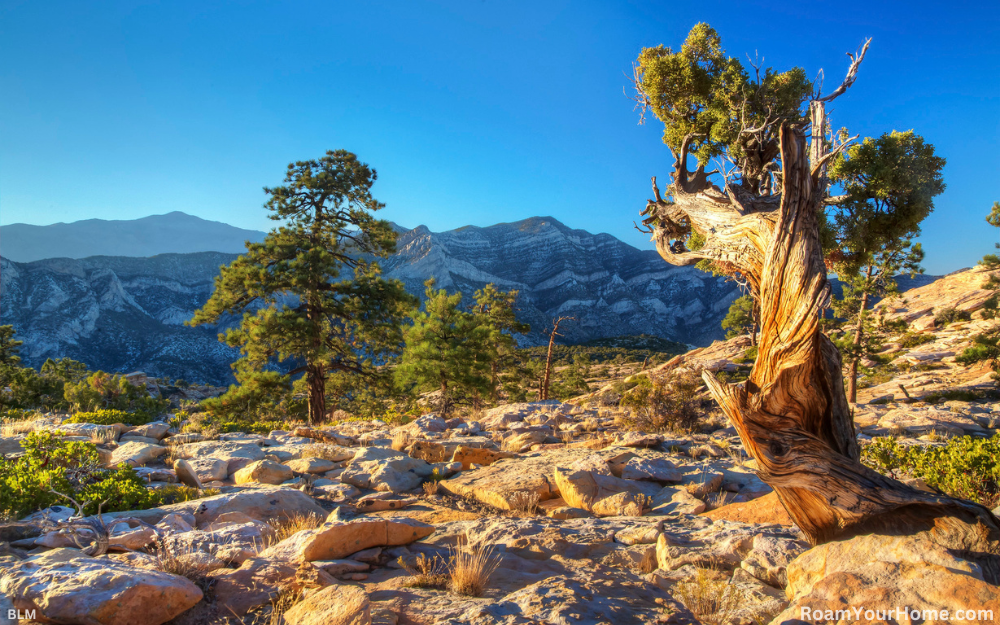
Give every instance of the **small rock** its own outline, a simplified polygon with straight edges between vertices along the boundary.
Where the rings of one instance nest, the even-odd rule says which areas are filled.
[[[292,469],[286,466],[270,460],[258,460],[251,463],[240,469],[233,474],[233,479],[236,484],[259,483],[277,485],[293,478],[293,474]]]
[[[371,606],[367,594],[360,587],[345,585],[333,585],[311,593],[283,614],[286,625],[372,625]]]

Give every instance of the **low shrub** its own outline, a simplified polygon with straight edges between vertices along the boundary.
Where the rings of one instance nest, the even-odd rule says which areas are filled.
[[[100,504],[103,512],[150,508],[159,504],[159,497],[147,489],[143,480],[132,468],[124,465],[112,470],[100,468],[96,446],[91,443],[64,440],[50,432],[34,432],[27,435],[22,443],[25,453],[17,458],[0,457],[0,516],[12,516],[18,518],[61,502],[63,498],[58,493],[71,497],[80,503],[87,513],[96,513]]]
[[[971,318],[971,314],[967,311],[963,311],[953,308],[941,309],[936,313],[934,319],[935,325],[939,327],[961,321],[969,321]]]
[[[113,425],[119,423],[131,426],[137,426],[149,423],[153,419],[146,413],[137,413],[111,409],[102,409],[89,412],[79,412],[73,415],[64,422],[69,423],[87,423],[101,425]]]
[[[698,396],[703,386],[702,380],[692,373],[678,374],[672,371],[665,374],[638,377],[636,385],[622,396],[621,406],[629,409],[629,414],[620,417],[621,424],[629,429],[647,432],[672,431],[686,433],[694,430],[704,412],[704,403]]]
[[[882,473],[896,478],[911,477],[922,479],[930,486],[951,496],[974,501],[992,509],[1000,500],[1000,463],[996,462],[1000,454],[1000,433],[990,438],[954,437],[946,445],[937,447],[905,446],[890,437],[877,438],[862,447],[862,461],[868,466]]]

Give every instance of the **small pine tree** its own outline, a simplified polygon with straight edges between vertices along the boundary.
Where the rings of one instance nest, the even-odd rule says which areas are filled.
[[[441,413],[448,416],[456,400],[490,391],[491,327],[475,314],[463,311],[460,306],[462,293],[448,294],[444,289],[434,290],[435,281],[432,277],[426,283],[424,310],[412,313],[413,324],[403,330],[404,347],[396,373],[397,379],[402,385],[415,387],[420,390],[439,389],[441,393]]]
[[[529,332],[531,326],[516,319],[516,303],[519,292],[514,290],[504,292],[497,289],[494,284],[490,283],[475,292],[475,305],[474,312],[480,324],[488,329],[490,335],[487,341],[489,348],[490,382],[490,400],[495,402],[501,389],[518,383],[521,377],[515,336]]]
[[[14,338],[15,331],[12,325],[2,325],[0,328],[0,365],[17,366],[20,362],[19,350],[23,342]]]
[[[756,305],[751,295],[743,295],[735,300],[731,306],[726,316],[721,323],[722,329],[726,330],[726,338],[731,339],[746,334],[751,334],[752,343],[756,345],[756,322],[757,316]]]

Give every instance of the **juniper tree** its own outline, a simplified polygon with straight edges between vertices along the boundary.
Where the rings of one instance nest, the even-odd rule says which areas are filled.
[[[219,339],[242,351],[238,369],[249,382],[253,374],[286,362],[288,377],[303,376],[308,396],[308,416],[310,424],[324,419],[326,412],[325,380],[331,371],[360,376],[371,375],[379,361],[398,350],[401,342],[400,323],[414,302],[400,282],[383,279],[376,258],[389,256],[395,249],[396,236],[390,224],[373,216],[385,206],[372,196],[371,189],[377,178],[377,172],[348,151],[337,149],[316,160],[297,161],[288,166],[283,185],[264,189],[270,219],[282,222],[259,243],[248,243],[247,252],[222,269],[211,297],[189,323],[195,325],[220,322],[225,315],[243,314],[241,325],[226,331]]]
[[[848,318],[854,326],[854,338],[843,345],[849,361],[847,397],[850,402],[856,401],[859,360],[871,350],[864,350],[866,322],[869,304],[873,298],[889,295],[896,291],[895,275],[900,272],[912,274],[921,272],[922,249],[912,241],[920,232],[920,223],[933,211],[933,198],[945,190],[941,172],[946,161],[934,154],[934,147],[912,131],[902,132],[894,131],[849,147],[833,161],[828,173],[831,181],[842,186],[845,194],[828,199],[828,247],[825,257],[845,286],[842,304],[835,309],[839,316]]]
[[[756,345],[757,312],[755,303],[751,295],[743,295],[735,300],[729,309],[728,313],[721,323],[722,330],[726,330],[726,338],[730,339],[745,334],[750,334],[752,344]]]
[[[463,310],[461,306],[462,293],[448,294],[444,289],[434,290],[435,280],[431,278],[425,282],[425,300],[422,311],[413,311],[411,325],[403,330],[405,346],[395,373],[400,384],[414,387],[420,390],[439,389],[441,394],[441,413],[448,415],[457,397],[488,392],[491,386],[490,371],[490,340],[493,335],[490,326],[474,313]]]
[[[876,532],[913,533],[934,528],[933,534],[943,545],[987,559],[1000,550],[1000,522],[981,504],[917,490],[863,466],[850,406],[844,392],[841,354],[820,326],[821,313],[829,306],[830,290],[819,231],[819,216],[829,195],[824,168],[847,144],[828,140],[825,107],[854,84],[869,41],[853,56],[845,80],[827,96],[808,81],[800,68],[779,73],[756,64],[751,73],[723,50],[717,33],[705,24],[696,25],[679,51],[661,46],[643,50],[634,66],[635,98],[644,113],[651,113],[664,124],[663,140],[674,156],[672,173],[663,193],[653,177],[653,194],[641,214],[662,258],[673,265],[692,265],[707,260],[744,282],[760,308],[761,327],[757,357],[747,381],[729,385],[705,370],[701,378],[737,430],[744,446],[756,462],[757,474],[772,487],[788,513],[811,542],[818,543]],[[709,161],[718,155],[723,169],[708,171]],[[703,241],[695,250],[689,243],[695,235]]]
[[[0,325],[0,365],[9,366],[18,366],[21,360],[19,354],[20,347],[24,342],[14,338],[15,332],[12,325]]]

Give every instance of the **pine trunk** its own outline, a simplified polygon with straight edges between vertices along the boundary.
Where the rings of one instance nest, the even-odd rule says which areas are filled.
[[[325,396],[325,373],[322,367],[316,366],[308,366],[306,371],[308,391],[308,421],[310,425],[324,422],[326,413]]]
[[[821,312],[829,305],[830,291],[819,241],[817,215],[825,189],[820,168],[811,169],[802,129],[786,124],[779,133],[782,168],[780,196],[754,196],[742,189],[731,189],[728,196],[708,182],[702,166],[691,176],[686,170],[687,138],[676,161],[670,201],[662,200],[654,182],[655,199],[648,202],[646,223],[654,225],[657,250],[671,264],[689,265],[706,258],[743,276],[760,306],[759,353],[747,382],[726,385],[707,371],[702,375],[710,391],[737,430],[748,453],[755,459],[760,477],[773,488],[790,516],[814,544],[865,533],[913,533],[927,530],[931,538],[966,553],[982,555],[983,564],[1000,571],[995,553],[1000,553],[1000,523],[984,506],[912,488],[862,466],[851,410],[844,391],[841,356],[833,343],[820,330]],[[693,230],[705,237],[706,244],[695,252],[675,243]]]
[[[857,389],[858,365],[860,358],[859,353],[863,338],[863,320],[869,297],[868,289],[872,271],[870,267],[868,267],[865,285],[865,290],[862,295],[858,316],[858,321],[853,342],[854,352],[850,368],[848,380],[848,401],[855,404],[857,400]]]

